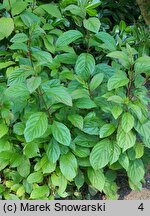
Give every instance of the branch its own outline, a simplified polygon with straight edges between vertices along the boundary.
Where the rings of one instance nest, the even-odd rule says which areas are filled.
[[[127,94],[130,100],[132,97],[131,91],[132,89],[132,84],[133,80],[134,76],[133,78],[134,74],[133,69],[133,65],[131,65],[130,70],[129,78],[129,82],[128,87]]]
[[[150,11],[149,13],[150,9],[150,1],[148,0],[136,0],[139,7],[142,15],[147,25],[150,26]]]
[[[49,122],[52,122],[52,119],[51,114],[49,110],[49,108],[46,103],[45,99],[44,99],[42,91],[40,87],[38,87],[37,92],[39,96],[42,100],[43,103],[45,107],[45,112],[46,110],[49,120]],[[31,31],[28,43],[28,54],[30,61],[32,67],[35,72],[34,65],[32,58],[31,44],[32,40],[32,33]]]
[[[142,84],[143,85],[145,85],[148,81],[150,78],[150,76],[147,76]]]
[[[44,99],[42,91],[40,87],[38,87],[37,92],[39,96],[39,98],[40,96],[42,100],[45,107],[45,111],[47,112],[49,120],[49,122],[52,122],[52,119],[51,114],[49,110],[49,108],[46,103],[45,99]]]

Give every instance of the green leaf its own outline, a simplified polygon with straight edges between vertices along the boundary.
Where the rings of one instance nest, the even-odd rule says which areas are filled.
[[[41,198],[46,197],[49,195],[49,189],[47,185],[42,185],[44,186],[38,186],[37,188],[33,189],[32,193],[31,191],[30,199],[41,199],[39,198],[43,199]]]
[[[38,138],[42,136],[46,131],[48,126],[48,120],[46,114],[42,112],[38,112],[33,114],[32,114],[27,121],[26,126],[24,133],[25,138],[27,142],[31,142],[32,141],[36,138]]]
[[[61,144],[67,146],[69,146],[71,142],[71,135],[69,129],[62,123],[55,121],[54,121],[51,127],[52,132],[53,136],[57,142],[58,141]]]
[[[8,128],[6,124],[2,123],[1,125],[0,123],[0,138],[1,138],[5,135],[7,134],[8,130]]]
[[[139,74],[140,73],[146,73],[147,76],[150,76],[150,57],[148,56],[144,56],[139,58],[138,58],[135,63],[134,70],[135,68],[135,72]]]
[[[100,119],[96,116],[94,112],[92,113],[93,112],[89,113],[86,117],[85,115],[84,122],[84,124],[83,131],[88,134],[93,135],[99,135]]]
[[[39,155],[39,151],[38,144],[35,142],[31,142],[33,143],[27,143],[24,148],[23,150],[24,154],[25,155],[29,158],[31,158],[35,157]]]
[[[122,51],[116,51],[109,53],[107,56],[107,57],[114,58],[118,59],[121,64],[127,69],[131,68],[130,67],[130,63],[128,55]]]
[[[4,151],[0,152],[0,171],[4,169],[10,162],[10,158],[12,153],[9,151]]]
[[[127,133],[134,127],[134,117],[128,112],[127,112],[122,115],[121,126],[123,130]]]
[[[0,139],[0,152],[7,151],[11,150],[11,146],[12,148],[11,143],[9,143],[8,139],[3,137],[3,138]]]
[[[144,165],[141,159],[137,159],[133,161],[130,161],[130,163],[127,174],[128,174],[128,177],[132,180],[130,181],[136,182],[134,181],[138,182],[141,181],[144,177],[145,172]]]
[[[104,167],[109,163],[111,154],[112,154],[112,148],[111,143],[109,139],[103,139],[103,140],[97,143],[92,150],[90,156],[90,162],[92,167],[96,170],[100,169]]]
[[[113,141],[112,142],[112,146],[113,150],[111,151],[114,153],[111,154],[110,165],[114,164],[113,163],[117,162],[121,153],[121,149],[118,145],[116,141],[117,140]]]
[[[23,135],[24,134],[25,124],[23,122],[20,122],[16,123],[13,127],[13,132],[18,135]]]
[[[88,90],[81,88],[79,89],[77,89],[71,92],[71,96],[73,100],[74,99],[75,101],[75,99],[84,98],[89,98],[89,94]]]
[[[40,24],[41,20],[41,18],[36,15],[35,14],[30,12],[26,10],[27,11],[25,11],[22,13],[21,13],[20,17],[24,24],[29,28],[31,28],[31,26],[35,24],[36,22],[36,24]]]
[[[111,124],[104,124],[100,129],[99,134],[100,138],[102,138],[110,136],[115,130],[116,129],[114,125],[110,123]]]
[[[31,183],[30,185],[25,178],[23,181],[23,185],[25,189],[25,192],[29,194],[31,193],[33,188]]]
[[[77,55],[74,53],[64,53],[57,56],[57,57],[60,62],[60,63],[69,64],[75,64],[75,63],[77,59]]]
[[[16,85],[16,84],[11,85],[10,87],[6,89],[5,93],[6,97],[10,98],[9,99],[14,101],[19,99],[20,101],[20,99],[24,101],[26,101],[29,97],[29,92],[25,84],[21,83],[19,84]]]
[[[27,179],[28,183],[39,183],[43,181],[43,176],[41,172],[33,172],[35,173],[31,173],[28,177]]]
[[[73,142],[78,145],[80,146],[87,147],[92,147],[97,143],[98,139],[96,136],[92,136],[82,133],[80,134],[75,138]]]
[[[64,11],[69,11],[72,15],[76,15],[73,17],[76,17],[75,21],[77,25],[80,25],[81,27],[82,23],[79,17],[81,17],[81,18],[85,16],[85,12],[84,9],[83,11],[81,7],[74,4],[71,4],[67,6]],[[74,2],[69,2],[72,3]]]
[[[87,171],[88,177],[89,179],[93,187],[94,187],[100,191],[101,193],[103,189],[105,184],[105,177],[102,171],[101,170],[97,170],[95,171],[94,169],[90,168],[89,167]]]
[[[9,62],[0,62],[0,69],[3,69],[15,64],[15,62],[11,61],[7,61]]]
[[[83,186],[84,182],[85,181],[83,172],[79,169],[78,174],[75,178],[75,185],[77,186],[78,190]]]
[[[73,71],[69,70],[65,70],[61,72],[60,76],[60,80],[64,81],[65,80],[73,80],[74,78]],[[69,60],[68,63],[69,65]],[[67,59],[66,60],[67,62]],[[74,61],[74,63],[75,63],[75,62]]]
[[[5,193],[4,196],[6,200],[19,200],[18,196],[14,194],[11,193],[7,194],[9,193]]]
[[[150,132],[149,134],[150,128],[150,121],[148,121],[143,124],[138,123],[136,126],[136,128],[135,128],[137,131],[142,137],[143,142],[146,147],[150,148]]]
[[[82,33],[80,31],[76,30],[70,30],[65,32],[61,35],[60,36],[56,42],[56,46],[59,47],[64,47],[75,41],[80,38],[83,37]]]
[[[19,0],[14,4],[13,5],[11,10],[12,16],[13,16],[17,15],[24,11],[27,7],[28,3],[21,0]]]
[[[52,185],[56,186],[54,187],[59,187],[57,191],[60,196],[63,194],[66,189],[67,185],[67,180],[64,176],[60,171],[57,171],[57,173],[53,173],[51,177]]]
[[[77,100],[74,104],[75,107],[82,109],[89,109],[97,107],[96,105],[91,99],[87,98],[81,98]]]
[[[96,38],[104,43],[107,49],[111,51],[115,51],[116,49],[116,43],[113,37],[109,34],[105,32],[98,32],[100,33],[96,34]]]
[[[118,193],[117,195],[118,187],[116,183],[117,182],[114,182],[106,180],[105,183],[104,189],[103,190],[106,195],[107,199],[112,200],[117,200],[118,198]]]
[[[52,139],[48,145],[48,147],[46,153],[49,160],[50,161],[54,163],[59,159],[60,153],[60,149],[59,145],[55,139]]]
[[[75,177],[77,174],[77,169],[78,167],[76,157],[70,152],[68,152],[68,153],[61,156],[60,159],[60,169],[62,173],[65,177],[67,180],[72,181]]]
[[[135,114],[138,118],[141,123],[142,121],[142,111],[140,107],[139,106],[132,103],[129,103],[129,106],[131,109]]]
[[[126,73],[124,71],[120,71],[120,70],[116,72],[108,81],[108,82],[107,86],[109,91],[110,91],[114,89],[116,89],[120,87],[124,86],[128,84],[129,80],[127,77]]]
[[[123,149],[123,152],[130,148],[134,146],[136,141],[136,137],[132,131],[127,132],[129,133],[124,132],[124,130],[120,128],[118,128],[117,137],[117,142],[119,146]]]
[[[89,162],[89,157],[85,157],[87,158],[79,158],[77,159],[78,163],[79,166],[82,167],[91,167],[90,160]]]
[[[57,5],[58,4],[50,3],[51,4],[46,4],[39,6],[46,11],[46,12],[52,16],[57,18],[61,18],[62,17],[59,9]]]
[[[21,50],[25,52],[28,52],[28,49],[27,44],[23,43],[16,43],[18,42],[14,43],[10,46],[8,47],[12,50]]]
[[[52,61],[52,57],[50,53],[45,51],[37,50],[39,51],[34,51],[32,55],[33,59],[34,57],[38,63],[38,66],[49,66],[49,65]]]
[[[107,101],[111,101],[117,103],[123,103],[124,101],[121,97],[117,95],[112,95],[114,96],[110,96],[107,100]]]
[[[73,149],[73,152],[77,157],[84,158],[88,156],[89,156],[90,152],[90,149],[88,148],[83,147],[79,146],[77,146],[76,146],[74,151]]]
[[[88,30],[95,33],[99,33],[98,32],[100,28],[100,24],[101,26],[100,21],[99,19],[95,17],[92,17],[88,19],[84,19],[83,22],[83,26]]]
[[[30,93],[32,93],[40,86],[41,82],[41,77],[32,77],[29,79],[27,79],[27,87]]]
[[[137,182],[136,180],[136,183],[134,179],[134,182],[129,179],[129,182],[128,180],[130,188],[133,190],[141,192],[143,187],[142,183],[141,182]]]
[[[135,160],[136,159],[135,150],[136,143],[133,147],[127,150],[128,156],[130,160]]]
[[[78,127],[81,131],[83,128],[83,117],[77,114],[72,114],[74,115],[70,115],[68,116],[68,120],[76,127]]]
[[[13,153],[10,158],[10,163],[12,168],[17,167],[21,164],[22,160],[21,162],[21,155],[17,153]]]
[[[18,173],[23,177],[27,177],[29,175],[30,171],[30,164],[29,160],[25,157],[23,157],[21,162],[19,166],[17,168]]]
[[[106,79],[108,79],[112,76],[114,75],[115,71],[116,70],[112,67],[106,64],[102,63],[101,64],[97,64],[95,68],[94,74],[103,73],[104,74]]]
[[[11,8],[11,5],[15,4],[17,0],[3,0],[3,3],[4,9],[5,7],[8,12]]]
[[[51,88],[46,86],[42,86],[43,90],[46,92],[47,96],[52,98],[54,101],[63,103],[64,104],[70,106],[72,106],[72,99],[69,93],[68,93],[66,88],[60,86],[58,87],[53,87]]]
[[[40,166],[42,170],[43,174],[49,174],[53,172],[56,168],[56,163],[51,162],[48,158],[49,157],[45,156],[41,159],[40,164]]]
[[[92,79],[89,85],[90,89],[90,91],[94,91],[102,82],[104,77],[104,74],[102,73],[98,73],[100,74],[96,74]]]
[[[25,193],[25,191],[24,186],[20,186],[17,191],[16,194],[18,197],[22,197]]]
[[[121,107],[117,105],[116,105],[111,108],[111,112],[114,118],[116,119],[120,116],[123,111],[122,107]]]
[[[142,157],[144,154],[144,145],[141,143],[136,143],[136,145],[134,147],[135,152],[136,156],[137,159]]]
[[[0,19],[0,40],[4,39],[6,36],[6,38],[13,32],[14,28],[14,23],[12,18],[9,18],[3,17],[1,18]]]
[[[25,82],[26,78],[30,76],[31,74],[32,76],[33,70],[29,67],[30,68],[25,68],[25,67],[23,68],[19,68],[12,71],[8,77],[8,85],[11,86],[13,84],[20,84]]]
[[[86,81],[87,81],[94,71],[95,67],[95,62],[94,58],[91,54],[87,53],[83,53],[79,55],[75,65],[75,73],[81,78]]]
[[[15,35],[10,41],[10,42],[15,43],[22,43],[28,41],[28,36],[24,33],[19,33]]]
[[[116,180],[117,176],[117,172],[114,170],[107,170],[105,173],[105,179],[106,177],[107,181],[111,181],[112,182]]]
[[[122,153],[124,154],[121,154],[119,158],[119,162],[126,171],[128,170],[129,164],[129,159],[126,153]]]
[[[94,0],[90,1],[86,7],[86,9],[92,9],[97,8],[100,4],[101,6],[101,1],[99,0]]]

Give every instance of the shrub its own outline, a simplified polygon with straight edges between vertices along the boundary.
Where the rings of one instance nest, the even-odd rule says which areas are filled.
[[[72,1],[64,0],[59,3],[37,4],[33,1],[13,0],[4,0],[0,7],[1,11],[0,26],[0,117],[0,167],[1,183],[0,187],[1,199],[47,199],[64,198],[70,196],[82,199],[82,188],[87,185],[91,194],[95,194],[99,191],[105,193],[108,199],[117,199],[117,189],[116,178],[119,172],[128,176],[130,188],[141,190],[144,177],[146,164],[149,163],[150,133],[149,135],[150,123],[148,116],[148,101],[147,90],[144,86],[150,75],[150,66],[149,47],[146,53],[142,43],[140,51],[136,49],[138,39],[134,29],[121,21],[120,25],[116,26],[113,31],[108,33],[104,31],[103,25],[97,17],[97,7],[100,7],[101,1]]]

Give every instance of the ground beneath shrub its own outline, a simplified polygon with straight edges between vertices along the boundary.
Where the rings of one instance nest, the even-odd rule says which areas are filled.
[[[118,191],[118,196],[119,194],[118,200],[150,200],[150,166],[149,164],[147,175],[146,173],[145,180],[145,184],[144,182],[142,191],[138,192],[139,191],[134,191],[130,189],[128,184],[128,180],[127,176],[119,176],[117,179],[117,184],[120,189]],[[100,193],[99,193],[92,197],[91,198],[91,199],[96,200],[101,200],[106,199],[105,196]]]
[[[127,179],[123,178],[125,177],[119,178],[118,186],[119,184],[120,188],[118,191],[119,197],[118,199],[121,200],[150,200],[150,165],[148,168],[148,171],[145,177],[145,184],[143,184],[143,187],[142,191],[139,192],[131,190],[128,185]]]
[[[124,200],[150,200],[150,190],[149,190],[145,188],[143,188],[143,190],[141,192],[131,191],[131,193],[130,193],[124,197]]]
[[[128,178],[127,176],[122,174],[118,175],[116,182],[119,188],[117,194],[118,192],[118,200],[150,200],[150,166],[149,164],[147,172],[145,176],[145,183],[143,185],[142,191],[138,192],[139,191],[134,191],[129,188],[128,182]],[[105,194],[101,194],[100,192],[93,196],[90,196],[89,200],[106,200]],[[86,200],[87,198],[88,188],[86,184],[82,189],[81,194],[82,192],[82,197],[83,201],[84,199]],[[73,199],[73,197],[70,197],[70,199]]]
[[[127,189],[125,194],[123,196],[123,192],[121,195],[121,198],[125,200],[150,200],[150,172],[147,176],[146,174],[145,183],[143,186],[143,188],[141,192],[133,191]]]

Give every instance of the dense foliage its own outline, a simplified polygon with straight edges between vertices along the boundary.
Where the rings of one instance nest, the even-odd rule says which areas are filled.
[[[130,188],[136,190],[141,190],[147,163],[150,163],[150,122],[148,116],[148,92],[145,86],[150,74],[150,37],[146,28],[138,23],[133,25],[125,23],[121,18],[130,22],[123,14],[110,13],[112,7],[105,7],[111,1],[87,0],[64,0],[50,3],[31,0],[5,0],[0,5],[0,189],[1,199],[51,199],[71,197],[73,199],[88,199],[99,191],[104,193],[108,199],[117,199],[117,193],[118,187],[115,181],[118,175],[127,175]],[[87,186],[86,196],[83,196],[82,191]],[[135,12],[134,20],[139,15]],[[128,3],[126,8],[121,11],[128,9]]]

